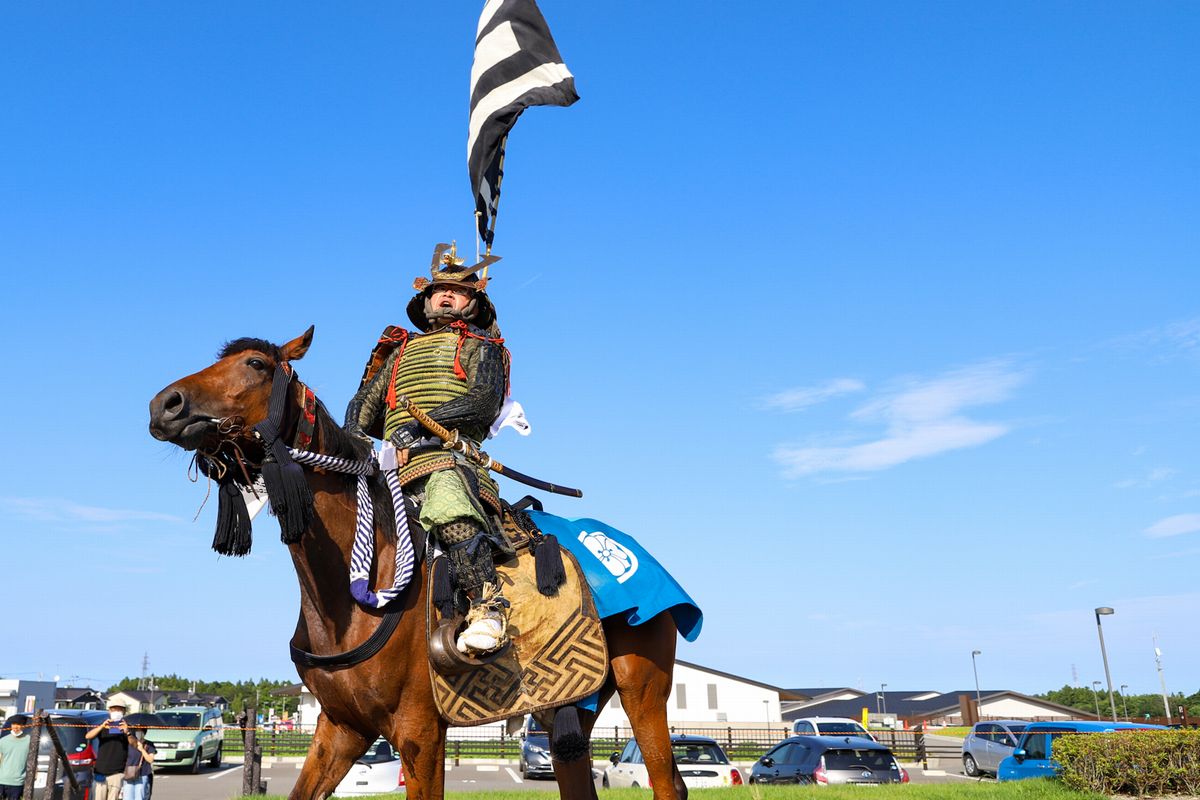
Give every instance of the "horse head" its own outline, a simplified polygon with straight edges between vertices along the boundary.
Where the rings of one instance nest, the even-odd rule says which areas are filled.
[[[213,452],[224,441],[235,440],[244,447],[246,456],[262,456],[261,443],[247,433],[267,419],[276,369],[303,357],[312,343],[314,328],[310,326],[302,335],[281,346],[260,339],[242,338],[227,342],[212,365],[176,381],[159,392],[150,402],[150,434],[158,440],[168,442],[190,451]]]
[[[251,543],[250,516],[241,489],[252,485],[261,474],[273,512],[279,520],[282,540],[288,545],[298,542],[313,520],[313,499],[302,469],[292,461],[284,435],[300,418],[298,398],[308,398],[312,393],[297,380],[289,362],[302,358],[312,342],[312,328],[281,347],[260,339],[244,338],[227,342],[213,365],[173,383],[157,394],[150,403],[150,435],[196,453],[197,468],[220,485],[217,530],[212,547],[221,553],[239,555],[249,552]],[[312,396],[314,416],[318,404]]]

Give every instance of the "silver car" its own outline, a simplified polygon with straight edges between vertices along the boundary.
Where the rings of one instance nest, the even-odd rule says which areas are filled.
[[[1022,733],[1028,725],[1027,721],[1013,720],[997,720],[976,723],[964,740],[962,748],[963,771],[968,776],[977,777],[985,773],[995,775],[1002,760],[1012,754]]]

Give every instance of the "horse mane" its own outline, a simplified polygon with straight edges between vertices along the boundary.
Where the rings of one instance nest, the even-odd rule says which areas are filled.
[[[347,433],[334,419],[321,400],[317,398],[316,426],[319,433],[323,452],[330,455],[355,460],[361,460],[370,456],[374,448],[370,443]],[[375,511],[374,517],[385,540],[389,543],[395,543],[397,539],[391,494],[381,473],[367,479]]]
[[[353,460],[361,460],[370,456],[374,448],[370,443],[347,433],[329,412],[321,400],[317,398],[316,426],[325,454]],[[393,544],[396,540],[395,523],[390,492],[380,473],[368,480],[376,510],[375,519],[386,541]],[[283,360],[283,353],[279,346],[269,341],[253,337],[241,337],[226,342],[217,353],[218,360],[243,352],[253,350],[266,354],[278,363]]]
[[[277,362],[283,360],[282,350],[278,346],[266,340],[252,337],[241,337],[237,339],[227,341],[217,353],[217,360],[242,352],[250,350],[256,350],[267,354]]]

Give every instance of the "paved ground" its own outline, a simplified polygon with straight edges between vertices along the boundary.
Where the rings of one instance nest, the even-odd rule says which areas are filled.
[[[241,793],[242,763],[225,761],[219,769],[204,768],[197,776],[183,772],[165,771],[156,773],[153,794],[154,800],[213,800],[221,798],[233,798]],[[496,764],[480,765],[465,763],[459,766],[446,768],[446,791],[481,791],[520,788],[524,790],[556,792],[558,787],[553,780],[522,780],[514,765]],[[269,794],[286,796],[293,787],[299,773],[299,763],[264,763],[263,777],[266,781]],[[918,783],[975,782],[962,775],[940,770],[922,771],[919,766],[907,765],[912,781]]]

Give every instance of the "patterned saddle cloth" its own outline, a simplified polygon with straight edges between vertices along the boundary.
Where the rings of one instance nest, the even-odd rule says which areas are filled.
[[[429,667],[439,714],[452,726],[473,726],[577,702],[600,690],[609,669],[606,644],[600,620],[582,569],[570,551],[560,548],[566,579],[553,597],[543,596],[537,589],[531,534],[506,514],[505,533],[515,547],[516,555],[495,564],[504,595],[510,602],[508,630],[513,644],[496,661],[458,675],[446,676]],[[442,618],[430,600],[426,607],[427,636],[431,635]],[[442,557],[429,563],[431,586],[435,571],[447,568]]]

